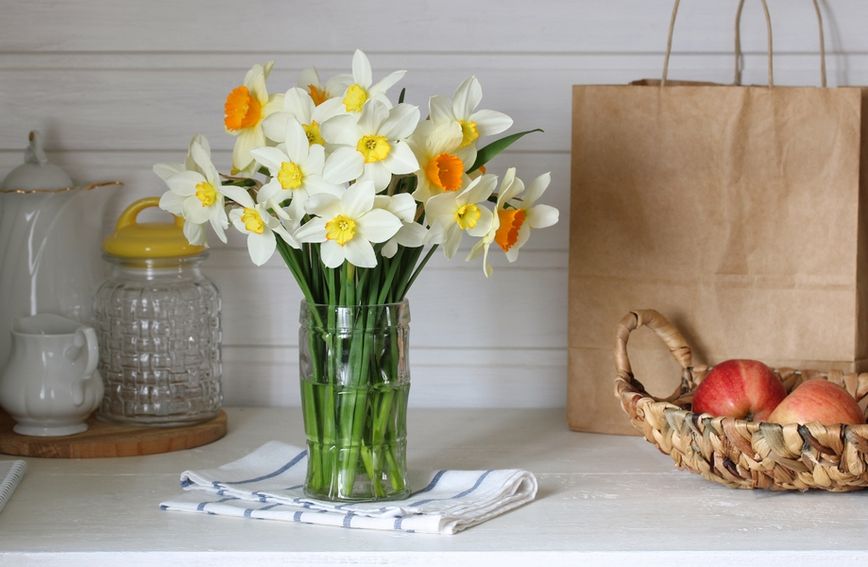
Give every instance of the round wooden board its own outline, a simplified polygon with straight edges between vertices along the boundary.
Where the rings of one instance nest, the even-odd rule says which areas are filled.
[[[222,438],[227,433],[227,417],[222,409],[216,417],[206,422],[182,427],[150,427],[102,422],[92,417],[88,420],[89,430],[78,434],[62,437],[40,437],[20,435],[13,432],[14,421],[4,412],[0,411],[0,453],[18,456],[52,458],[97,458],[147,455],[194,448]]]

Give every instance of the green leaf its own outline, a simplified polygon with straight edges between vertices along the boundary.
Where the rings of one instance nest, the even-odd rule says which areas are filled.
[[[403,103],[405,96],[406,92],[406,88],[402,88],[402,89],[399,95],[398,101],[399,105],[401,103]]]
[[[538,128],[513,134],[497,140],[478,150],[476,159],[472,166],[467,171],[468,174],[478,169],[521,138],[530,133],[544,131]]]

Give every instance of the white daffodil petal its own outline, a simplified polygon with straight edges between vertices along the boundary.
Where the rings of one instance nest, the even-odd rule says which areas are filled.
[[[289,232],[280,224],[272,227],[272,231],[277,235],[285,242],[290,246],[295,249],[300,249],[301,245],[299,241]]]
[[[525,208],[531,207],[544,193],[550,184],[551,176],[549,172],[547,172],[539,176],[530,182],[525,193],[522,197],[523,204]]]
[[[273,175],[278,172],[283,162],[288,160],[288,156],[282,151],[275,147],[259,147],[251,150],[251,156],[260,164],[266,167]]]
[[[390,183],[391,177],[391,172],[384,167],[382,163],[371,163],[365,165],[363,174],[357,179],[356,184],[364,182],[374,183],[375,191],[380,192],[386,189]]]
[[[196,224],[202,224],[208,221],[211,212],[209,208],[203,206],[201,202],[195,197],[187,197],[183,203],[183,215],[185,219]]]
[[[482,99],[482,91],[480,83],[474,75],[467,79],[457,88],[453,98],[453,111],[455,116],[461,119],[465,119],[469,118]]]
[[[194,138],[189,147],[190,156],[193,161],[203,173],[210,169],[213,169],[213,164],[211,163],[210,148],[206,141],[203,145],[202,141],[205,137],[199,136]]]
[[[377,207],[380,208],[385,208],[394,214],[405,223],[413,222],[415,218],[417,210],[416,200],[410,194],[404,193],[399,193],[390,198],[386,197],[388,201],[385,207]]]
[[[325,161],[325,148],[320,145],[315,145],[309,146],[307,156],[298,162],[301,166],[305,177],[312,175],[322,175]]]
[[[291,162],[300,163],[306,159],[310,145],[306,135],[302,126],[295,118],[291,118],[287,122],[286,140],[284,145],[286,153]]]
[[[343,206],[340,197],[334,195],[329,193],[318,193],[309,196],[306,205],[306,211],[317,216],[330,218],[340,213]]]
[[[430,155],[437,155],[446,152],[454,152],[461,142],[463,138],[461,127],[457,122],[451,121],[437,124],[431,123],[425,143],[425,147]]]
[[[246,208],[253,208],[255,205],[253,199],[245,189],[235,186],[228,186],[224,185],[218,189],[225,197]]]
[[[435,95],[429,98],[429,115],[431,122],[437,124],[447,122],[455,122],[456,120],[453,112],[451,102],[449,98],[441,95]]]
[[[380,243],[384,242],[396,234],[400,229],[402,225],[400,219],[392,213],[383,209],[374,209],[356,218],[358,229],[358,235],[362,236],[365,240],[375,243]]]
[[[345,107],[341,98],[336,97],[327,100],[315,107],[312,113],[311,119],[321,124],[333,117],[345,113]],[[309,125],[309,121],[304,123]]]
[[[320,86],[320,78],[318,73],[315,68],[306,68],[301,71],[298,76],[297,84],[305,88],[311,85],[316,86]]]
[[[392,173],[401,175],[413,173],[419,170],[419,163],[410,146],[405,141],[400,141],[394,144],[388,158],[383,163]]]
[[[390,258],[394,257],[398,250],[398,243],[394,237],[384,244],[380,250],[381,255],[385,258]]]
[[[364,238],[355,237],[344,245],[344,255],[347,261],[359,268],[374,268],[377,264],[377,260],[375,252],[370,242]]]
[[[469,120],[475,123],[479,134],[482,137],[498,134],[510,128],[513,124],[513,119],[507,115],[503,113],[491,110],[479,110],[471,115]]]
[[[291,117],[290,113],[286,112],[277,112],[270,115],[264,119],[261,125],[266,138],[278,143],[284,143],[286,136],[286,123]]]
[[[457,251],[461,241],[463,233],[457,225],[453,225],[447,230],[444,245],[444,252],[447,258],[452,258]]]
[[[182,215],[183,203],[185,197],[171,191],[167,191],[161,195],[159,203],[159,208],[176,215]]]
[[[267,231],[261,234],[249,233],[247,240],[247,248],[252,261],[256,266],[260,266],[266,263],[272,256],[276,248],[276,243],[275,236],[271,231]]]
[[[373,184],[366,182],[359,182],[349,187],[342,199],[342,206],[345,214],[353,218],[359,217],[373,208],[375,195]]]
[[[326,158],[323,170],[323,177],[326,181],[337,184],[341,184],[346,183],[359,177],[364,170],[364,159],[360,153],[353,148],[345,147],[339,147]]]
[[[321,125],[321,132],[325,140],[330,143],[352,147],[354,150],[361,135],[355,115],[345,114],[334,117],[328,120]]]
[[[402,79],[406,73],[406,70],[399,70],[391,73],[372,86],[370,90],[375,93],[384,93]]]
[[[420,118],[420,113],[419,108],[413,105],[403,103],[396,106],[390,110],[388,116],[378,129],[378,133],[390,140],[398,140],[403,139],[411,135],[416,128]]]
[[[293,87],[286,91],[284,98],[284,103],[283,107],[286,112],[290,114],[300,122],[304,124],[310,123],[313,118],[315,105],[308,91],[297,87]]]
[[[273,179],[260,188],[257,194],[257,200],[263,203],[268,203],[275,206],[282,201],[293,197],[293,192],[290,190],[284,190],[276,179]]]
[[[378,101],[369,101],[364,107],[358,119],[358,127],[363,134],[378,134],[380,126],[389,118],[389,108]]]
[[[372,71],[370,63],[366,55],[361,50],[357,49],[354,53],[352,64],[352,72],[354,81],[366,89],[370,87],[372,83]]]
[[[541,204],[533,207],[527,210],[527,217],[526,221],[531,228],[538,229],[549,227],[557,223],[559,219],[559,210],[549,205]]]
[[[322,218],[315,218],[310,220],[296,230],[294,235],[297,240],[301,242],[321,243],[327,241],[326,236],[325,227],[326,221]]]
[[[425,244],[428,237],[428,230],[418,223],[412,222],[403,225],[393,239],[402,246],[413,248],[421,246]]]
[[[256,63],[247,73],[243,83],[247,88],[261,103],[267,101],[268,97],[265,78],[265,71],[262,65]]]
[[[469,186],[460,193],[459,198],[466,203],[478,203],[487,200],[489,196],[493,193],[497,183],[497,177],[492,174],[485,174],[473,180]]]
[[[186,169],[184,164],[162,163],[153,165],[153,172],[165,182],[170,177],[182,172]]]
[[[320,249],[320,255],[324,265],[329,268],[336,268],[342,265],[345,260],[345,252],[344,247],[340,246],[337,242],[330,240],[323,240]]]
[[[482,206],[478,206],[480,216],[476,223],[473,227],[469,227],[466,231],[469,235],[476,237],[480,237],[489,232],[493,218],[495,218],[491,210]]]
[[[204,228],[201,224],[185,221],[183,228],[183,233],[188,242],[195,245],[206,245],[206,240]]]
[[[266,140],[261,128],[252,127],[247,129],[241,130],[236,139],[233,149],[233,167],[241,171],[249,166],[253,159],[250,153],[252,149],[260,147],[266,146]]]
[[[452,216],[456,206],[456,194],[453,192],[437,194],[426,201],[425,205],[426,217],[431,224],[448,224],[452,223]]]
[[[305,189],[310,196],[324,193],[340,197],[345,190],[343,185],[331,183],[317,175],[305,176]]]
[[[225,211],[221,210],[222,215],[219,218],[212,216],[210,220],[210,223],[216,235],[217,235],[221,242],[226,243],[227,239],[225,232],[228,222],[226,219]]]
[[[200,173],[193,171],[184,171],[174,175],[165,181],[171,191],[179,195],[186,196],[190,196],[194,194],[196,190],[196,185],[200,183],[206,182],[205,177]]]

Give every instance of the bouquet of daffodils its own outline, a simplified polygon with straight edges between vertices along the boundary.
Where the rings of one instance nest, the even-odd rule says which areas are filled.
[[[557,223],[558,209],[537,202],[551,181],[547,172],[526,184],[509,168],[500,179],[484,169],[489,160],[532,130],[508,135],[480,147],[481,140],[508,130],[514,121],[504,113],[477,108],[483,95],[479,81],[472,76],[459,85],[452,96],[431,96],[424,120],[418,107],[404,102],[404,90],[394,103],[386,94],[406,73],[397,70],[376,82],[367,56],[356,50],[352,62],[352,74],[341,74],[323,82],[313,68],[302,72],[297,85],[282,94],[269,95],[266,83],[273,64],[255,65],[225,99],[225,130],[235,138],[231,173],[220,175],[212,163],[208,141],[202,136],[192,138],[185,164],[159,164],[153,169],[169,186],[159,205],[184,219],[184,234],[191,243],[206,244],[205,224],[224,242],[230,225],[245,236],[252,263],[262,265],[278,251],[300,288],[313,321],[303,352],[302,396],[310,450],[308,486],[312,494],[352,498],[358,461],[375,496],[401,493],[407,489],[394,450],[402,431],[389,431],[406,402],[405,391],[387,388],[372,396],[360,390],[378,385],[402,385],[402,334],[393,329],[380,336],[376,331],[389,316],[362,309],[349,319],[315,307],[340,308],[400,304],[435,250],[441,245],[449,259],[457,253],[465,234],[475,239],[466,259],[481,257],[485,276],[491,275],[490,249],[500,249],[512,263],[532,231]],[[347,334],[358,338],[344,344]]]

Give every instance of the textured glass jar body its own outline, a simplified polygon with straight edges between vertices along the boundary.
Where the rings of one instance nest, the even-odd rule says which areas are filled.
[[[410,382],[408,350],[409,344],[409,307],[406,301],[400,304],[348,307],[301,304],[299,353],[302,404],[309,459],[305,487],[306,494],[315,498],[336,501],[362,501],[399,499],[408,496],[406,457],[406,413]]]
[[[100,353],[99,369],[105,385],[105,393],[98,416],[113,421],[162,426],[180,425],[204,421],[218,414],[222,403],[222,383],[220,299],[216,286],[201,273],[199,266],[205,254],[193,257],[158,260],[128,260],[105,256],[113,265],[111,275],[97,291],[94,306]]]

